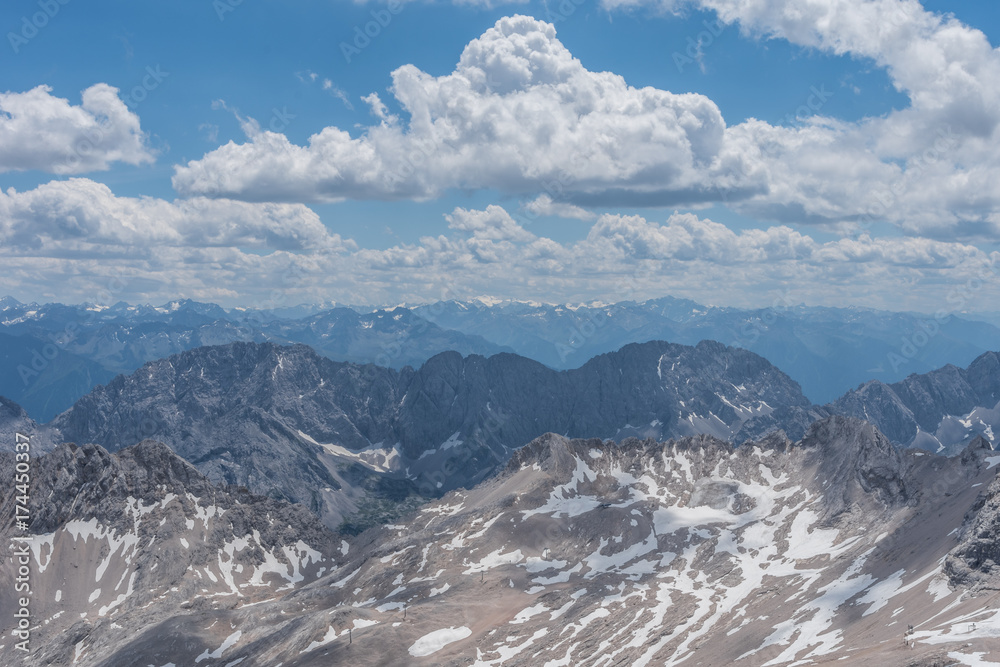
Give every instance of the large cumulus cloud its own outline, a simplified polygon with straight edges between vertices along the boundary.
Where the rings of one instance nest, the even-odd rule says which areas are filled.
[[[25,92],[0,92],[0,172],[10,171],[39,170],[56,174],[75,174],[108,169],[113,162],[121,162],[136,165],[153,162],[153,152],[147,147],[138,116],[119,98],[117,89],[101,82],[83,90],[81,105],[73,105],[66,99],[53,96],[51,87],[42,85]]]
[[[699,0],[605,0],[610,9],[641,5],[674,12],[689,4],[716,11],[723,22],[738,23],[754,38],[783,38],[810,48],[869,59],[887,70],[895,85],[909,96],[911,105],[882,117],[847,122],[819,114],[796,125],[774,125],[754,119],[728,126],[716,105],[704,95],[630,86],[618,74],[588,71],[557,39],[553,25],[525,16],[505,17],[466,47],[453,73],[436,78],[409,64],[394,71],[391,91],[404,114],[394,117],[375,93],[366,98],[380,121],[355,136],[337,127],[326,127],[300,147],[281,134],[251,128],[246,143],[229,143],[175,170],[174,185],[182,194],[279,201],[432,198],[451,188],[496,190],[540,199],[550,211],[553,204],[581,207],[692,205],[719,201],[745,214],[779,222],[866,227],[884,219],[913,234],[984,239],[1000,231],[1000,93],[1000,55],[982,33],[951,18],[926,12],[916,0]]]
[[[559,197],[574,193],[597,198],[637,196],[653,203],[696,202],[718,197],[721,190],[756,188],[751,167],[726,150],[725,124],[717,106],[705,96],[629,86],[620,75],[589,71],[557,40],[553,26],[526,16],[505,17],[466,47],[453,73],[436,78],[409,64],[394,71],[392,91],[408,120],[389,115],[376,95],[367,99],[382,120],[356,137],[331,126],[312,136],[306,146],[293,145],[283,134],[253,130],[245,144],[230,143],[176,169],[174,185],[181,193],[259,199],[324,201],[348,198],[429,198],[449,188],[496,188],[513,193],[534,193],[547,189]]]

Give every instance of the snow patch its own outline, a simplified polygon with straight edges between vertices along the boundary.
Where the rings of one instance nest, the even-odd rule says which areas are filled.
[[[446,628],[429,633],[418,639],[408,650],[409,654],[414,657],[422,657],[430,655],[440,650],[449,644],[468,638],[472,633],[471,629],[465,626],[461,626],[456,628]]]

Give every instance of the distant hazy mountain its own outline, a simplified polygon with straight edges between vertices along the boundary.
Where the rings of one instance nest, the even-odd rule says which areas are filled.
[[[874,424],[895,442],[907,447],[917,447],[950,455],[959,452],[976,437],[981,436],[996,444],[1000,435],[1000,353],[990,352],[975,359],[966,370],[950,365],[922,375],[914,374],[901,381],[889,385],[873,380],[849,392],[828,407],[835,412],[865,419]]]
[[[555,368],[575,368],[595,355],[617,349],[628,343],[662,340],[692,345],[702,340],[713,340],[757,352],[799,382],[808,398],[820,404],[831,401],[855,386],[874,378],[891,383],[915,372],[925,372],[951,363],[964,366],[985,351],[1000,349],[1000,327],[953,317],[942,325],[927,316],[852,308],[848,309],[789,306],[752,310],[708,307],[686,300],[667,297],[648,301],[574,307],[491,300],[442,302],[413,309],[416,313],[440,326],[479,336]]]
[[[572,440],[550,433],[520,449],[498,475],[469,490],[454,491],[407,517],[350,541],[332,537],[302,509],[211,484],[161,445],[147,442],[112,456],[98,447],[63,447],[35,461],[35,494],[47,500],[31,527],[31,612],[37,620],[27,656],[17,650],[13,634],[0,645],[0,663],[25,665],[290,667],[416,665],[737,665],[980,665],[997,644],[1000,495],[996,458],[982,440],[953,459],[895,448],[873,426],[851,418],[835,417],[815,423],[796,444],[777,433],[739,448],[705,435],[671,442]],[[14,614],[13,584],[0,590],[0,606]],[[7,484],[0,505],[10,507],[14,492]],[[0,473],[9,474],[10,454],[0,456]]]
[[[688,300],[666,297],[640,303],[594,304],[576,307],[487,299],[385,309],[324,304],[266,309],[223,309],[216,305],[180,299],[160,306],[117,304],[111,307],[22,304],[9,297],[0,299],[0,332],[26,338],[22,341],[0,339],[13,362],[8,372],[0,373],[0,393],[18,402],[36,419],[45,422],[92,388],[119,373],[132,372],[144,363],[201,346],[241,342],[305,343],[330,359],[402,368],[407,365],[416,367],[442,351],[488,356],[510,350],[555,369],[578,368],[591,358],[635,342],[661,340],[692,345],[706,339],[757,352],[796,380],[813,402],[826,403],[872,378],[888,383],[950,364],[965,366],[985,351],[1000,349],[1000,326],[953,317],[942,325],[922,315],[869,310],[777,306],[758,310],[706,307]],[[46,377],[27,386],[20,378],[34,350],[61,353]]]
[[[109,369],[85,356],[57,347],[46,336],[26,335],[13,336],[0,331],[0,395],[9,397],[39,421],[46,421],[67,408],[76,400],[97,385],[108,381],[118,373],[114,370]]]
[[[455,352],[438,355],[416,370],[332,362],[305,346],[242,343],[200,348],[154,362],[94,390],[44,428],[39,442],[95,443],[114,451],[146,438],[160,439],[212,479],[305,504],[333,527],[346,518],[361,527],[449,489],[473,484],[506,462],[513,451],[545,432],[619,439],[634,435],[662,438],[706,433],[738,442],[781,428],[796,438],[825,411],[812,408],[795,382],[756,354],[708,342],[692,347],[651,341],[597,357],[578,369],[560,372],[513,354],[463,357]]]
[[[463,355],[476,354],[487,356],[510,350],[510,348],[492,343],[477,335],[470,335],[442,328],[404,308],[360,313],[350,308],[338,307],[295,320],[275,319],[260,325],[259,330],[267,340],[308,344],[324,356],[334,360],[376,364],[394,368],[401,368],[408,365],[417,367],[431,357],[443,351],[456,351]]]
[[[70,406],[94,386],[105,383],[119,373],[130,373],[145,363],[202,346],[244,342],[306,343],[329,358],[401,368],[406,365],[417,366],[441,351],[456,350],[463,354],[495,354],[508,349],[456,331],[446,331],[405,309],[364,313],[340,307],[294,319],[284,318],[285,311],[224,311],[220,306],[186,300],[171,302],[159,307],[119,304],[110,307],[22,304],[7,297],[0,304],[0,393],[22,405],[37,421],[47,421]]]

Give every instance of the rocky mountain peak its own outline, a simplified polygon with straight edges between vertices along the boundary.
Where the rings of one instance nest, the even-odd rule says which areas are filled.
[[[981,463],[988,455],[994,451],[992,444],[988,440],[981,436],[976,436],[966,447],[961,454],[961,460],[964,464],[969,465],[975,463]]]
[[[990,351],[980,356],[971,363],[966,372],[968,382],[979,394],[979,404],[984,405],[1000,402],[1000,352]]]
[[[800,443],[802,447],[813,451],[818,462],[818,474],[824,481],[827,516],[832,518],[851,506],[864,507],[874,503],[884,508],[906,503],[911,493],[906,482],[906,460],[890,441],[871,424],[856,418],[834,415],[813,424]]]
[[[965,370],[950,364],[922,375],[912,374],[903,380],[889,385],[876,381],[869,382],[846,394],[827,407],[833,412],[861,418],[873,423],[896,444],[949,455],[958,453],[979,435],[995,441],[995,433],[1000,433],[1000,355],[989,351],[979,356]]]
[[[160,501],[168,492],[179,496],[188,493],[211,499],[217,495],[217,489],[203,475],[164,444],[153,440],[146,440],[113,455],[100,445],[68,443],[58,446],[42,459],[35,473],[35,484],[52,492],[47,502],[38,505],[31,528],[38,532],[50,532],[74,517],[94,518],[116,526],[122,521],[121,504],[131,500],[149,504]]]

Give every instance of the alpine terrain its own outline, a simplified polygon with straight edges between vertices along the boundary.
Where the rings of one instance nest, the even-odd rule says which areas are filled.
[[[874,424],[895,442],[904,446],[951,454],[960,452],[974,438],[983,437],[994,443],[1000,432],[1000,353],[988,352],[976,358],[966,370],[950,365],[923,375],[912,375],[899,382],[889,385],[873,380],[844,395],[828,408],[834,412],[863,418]]]
[[[780,432],[737,447],[705,434],[668,441],[572,439],[549,433],[516,452],[500,473],[470,489],[454,490],[395,523],[351,537],[334,536],[301,508],[212,484],[164,446],[148,441],[112,454],[97,446],[61,446],[35,461],[35,493],[48,499],[30,529],[35,651],[22,659],[9,635],[0,648],[3,664],[150,665],[657,665],[801,665],[805,664],[982,665],[1000,657],[999,481],[995,478],[999,461],[983,438],[973,441],[961,456],[948,458],[913,450],[899,451],[869,423],[836,415],[816,423],[794,444]]]

